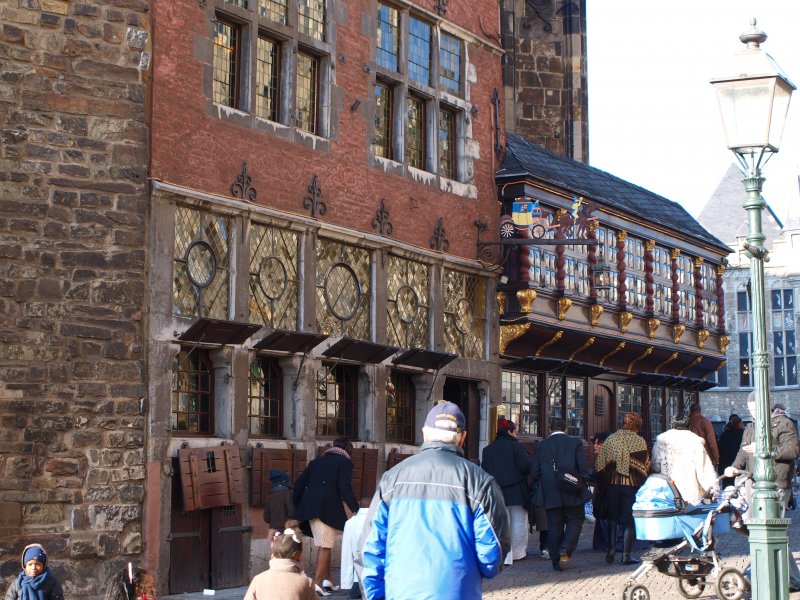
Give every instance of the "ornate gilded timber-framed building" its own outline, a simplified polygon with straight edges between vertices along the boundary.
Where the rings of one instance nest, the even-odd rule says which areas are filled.
[[[625,411],[642,412],[648,440],[667,428],[672,416],[682,412],[699,391],[715,385],[708,378],[725,365],[725,351],[730,339],[724,328],[723,260],[731,250],[697,223],[682,207],[649,191],[508,134],[505,160],[496,177],[504,213],[511,216],[514,202],[537,202],[540,209],[539,232],[517,228],[516,238],[544,236],[529,246],[511,246],[505,265],[509,280],[498,292],[503,405],[498,409],[520,424],[520,434],[529,439],[546,436],[549,417],[565,417],[569,433],[589,440],[595,432],[616,430]],[[609,290],[596,290],[592,274],[601,258],[610,266],[611,285]],[[538,241],[584,238],[598,242],[594,245],[541,245]]]

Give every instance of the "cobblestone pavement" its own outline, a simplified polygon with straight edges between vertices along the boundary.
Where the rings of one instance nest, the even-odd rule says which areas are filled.
[[[538,535],[534,533],[530,538],[530,556],[505,569],[498,577],[483,584],[483,600],[572,600],[590,598],[597,600],[610,599],[620,600],[628,578],[636,567],[617,564],[609,565],[604,560],[605,553],[591,550],[593,525],[586,523],[583,528],[579,546],[572,558],[572,566],[565,572],[553,572],[551,561],[540,558],[538,554]],[[717,549],[724,566],[733,566],[743,570],[749,561],[747,539],[735,533],[718,537]],[[654,568],[639,581],[649,589],[652,600],[682,598],[676,587],[676,579],[660,574]],[[241,600],[247,588],[236,588],[229,590],[218,590],[215,596],[204,596],[200,593],[169,596],[174,600]],[[786,514],[794,520],[789,528],[790,547],[794,550],[794,559],[800,561],[800,510]],[[340,591],[329,596],[330,600],[347,599],[348,591]],[[712,585],[708,586],[701,598],[716,598]],[[800,592],[791,594],[791,600],[800,600]]]

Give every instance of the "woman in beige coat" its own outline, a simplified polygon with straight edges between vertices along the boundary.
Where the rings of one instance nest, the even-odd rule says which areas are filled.
[[[269,570],[262,572],[254,577],[243,600],[318,600],[313,581],[304,573],[300,564],[302,552],[302,534],[297,521],[288,519],[284,533],[276,533],[272,545],[272,557],[269,562]]]

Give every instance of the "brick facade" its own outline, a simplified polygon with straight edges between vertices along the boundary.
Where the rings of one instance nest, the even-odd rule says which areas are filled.
[[[88,1],[33,0],[0,5],[0,122],[2,126],[2,156],[0,160],[0,349],[0,572],[3,589],[19,571],[19,551],[30,542],[44,543],[68,596],[101,594],[108,576],[142,551],[142,500],[144,496],[144,321],[147,146],[146,95],[150,54],[149,5],[145,0]]]

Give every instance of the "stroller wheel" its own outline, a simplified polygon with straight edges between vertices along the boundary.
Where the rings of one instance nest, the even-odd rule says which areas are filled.
[[[693,599],[701,596],[706,586],[705,578],[679,578],[677,582],[678,589],[681,595],[685,598]]]
[[[623,595],[623,600],[650,600],[650,596],[649,591],[644,585],[637,585],[627,590]]]
[[[715,590],[717,595],[720,600],[739,600],[744,596],[746,589],[746,582],[741,572],[735,568],[724,568],[715,581]]]

